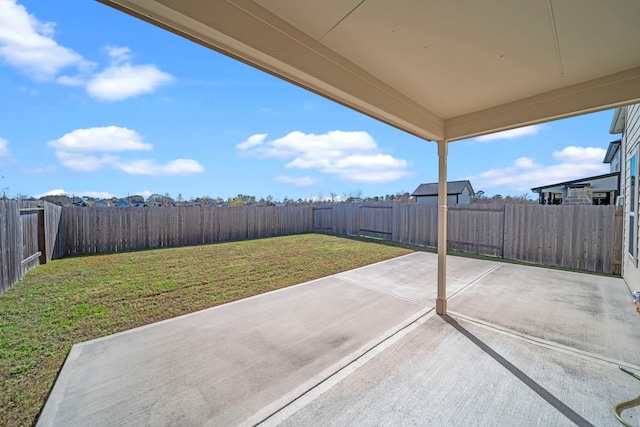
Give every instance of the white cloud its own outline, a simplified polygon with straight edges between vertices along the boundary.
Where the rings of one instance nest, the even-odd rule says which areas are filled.
[[[62,189],[54,189],[42,194],[34,195],[35,198],[38,198],[46,196],[54,196],[65,195],[79,197],[90,197],[98,199],[109,199],[116,196],[108,192],[96,191],[75,191],[69,192]]]
[[[133,56],[131,49],[125,46],[106,46],[104,50],[110,58],[110,66],[95,74],[96,63],[88,60],[72,49],[58,44],[54,38],[55,22],[41,22],[34,16],[30,14],[24,6],[17,4],[15,0],[0,0],[0,58],[10,65],[18,69],[36,81],[53,81],[66,86],[84,86],[88,94],[101,101],[118,101],[154,92],[158,87],[171,81],[173,77],[152,64],[140,65],[132,65],[129,61]]]
[[[519,158],[514,161],[514,167],[518,169],[522,169],[525,170],[530,169],[534,169],[538,166],[532,158],[522,157],[523,158]]]
[[[0,138],[0,166],[7,163],[8,162],[13,162],[14,160],[13,156],[9,147],[9,143],[6,139]]]
[[[466,177],[476,189],[481,190],[499,187],[508,187],[518,191],[529,191],[531,188],[608,173],[608,165],[602,163],[606,150],[600,148],[568,146],[559,151],[554,152],[553,156],[559,163],[547,166],[537,163],[534,159],[525,157],[515,159],[511,166],[488,170],[477,175]]]
[[[485,142],[494,140],[505,139],[513,139],[536,134],[543,128],[543,125],[533,125],[520,128],[504,131],[482,136],[475,138],[476,141],[481,142]]]
[[[129,47],[123,46],[125,47],[115,46],[106,46],[104,49],[112,60],[114,64],[119,64],[123,62],[127,61],[133,57],[132,51]]]
[[[60,45],[53,39],[55,23],[42,23],[27,11],[24,6],[16,4],[15,0],[0,0],[0,56],[9,64],[19,69],[34,79],[40,81],[46,81],[53,80],[60,71],[67,68],[74,68],[81,72],[87,72],[95,65],[89,61],[85,60],[82,56],[71,49]]]
[[[129,151],[149,151],[153,148],[152,144],[144,142],[142,136],[135,131],[128,128],[113,126],[78,129],[68,133],[56,140],[50,141],[47,145],[56,149],[55,155],[65,167],[78,171],[93,171],[109,167],[119,169],[129,174],[142,175],[184,175],[204,172],[204,168],[196,160],[186,159],[176,159],[164,165],[160,165],[149,159],[133,160],[122,160],[117,153]]]
[[[9,143],[6,139],[0,138],[0,157],[10,157],[11,153],[9,149]]]
[[[264,142],[269,134],[256,134],[251,136],[248,140],[242,143],[236,145],[236,148],[240,150],[245,150],[259,146],[264,145]]]
[[[190,159],[176,159],[164,165],[158,164],[151,160],[146,159],[144,160],[140,160],[128,162],[120,162],[115,165],[120,169],[130,174],[141,175],[187,175],[192,174],[201,173],[205,170],[197,161]]]
[[[115,197],[112,193],[100,191],[81,191],[77,192],[73,192],[72,194],[77,197],[89,197],[97,199],[109,199]]]
[[[118,160],[118,156],[110,155],[92,155],[83,153],[60,151],[56,151],[56,156],[63,165],[70,169],[78,171],[93,171],[98,170],[113,164]]]
[[[86,77],[81,75],[72,76],[68,76],[64,75],[56,79],[57,83],[62,84],[60,85],[75,87],[84,86],[86,83]]]
[[[73,170],[80,171],[94,171],[113,164],[120,158],[114,154],[102,154],[126,151],[152,150],[152,145],[142,141],[142,137],[135,131],[125,128],[113,126],[106,127],[96,127],[84,129],[77,129],[64,135],[59,139],[50,141],[47,145],[56,149],[55,155],[63,165]]]
[[[331,131],[323,135],[307,134],[298,131],[294,131],[283,137],[267,142],[267,134],[258,134],[251,136],[248,140],[236,145],[237,149],[245,154],[260,158],[292,159],[284,166],[289,169],[317,170],[323,173],[336,175],[343,180],[355,182],[390,182],[411,174],[408,170],[410,163],[402,159],[397,159],[390,155],[382,153],[374,139],[367,132],[361,131],[357,132]]]
[[[132,65],[127,62],[125,63],[111,66],[99,73],[94,75],[87,84],[87,92],[95,98],[105,101],[118,101],[154,92],[161,85],[169,82],[174,79],[171,75],[160,70],[154,65]]]
[[[309,177],[298,177],[282,176],[278,176],[273,179],[276,181],[301,187],[307,187],[316,184],[320,180]]]
[[[560,151],[553,152],[553,157],[558,160],[566,163],[575,164],[581,164],[587,162],[597,162],[602,163],[606,153],[606,150],[601,148],[568,146]]]
[[[144,191],[139,191],[135,193],[130,194],[133,195],[139,195],[143,197],[144,197],[145,200],[154,193],[148,190],[142,190]]]
[[[110,152],[150,150],[153,148],[151,144],[144,143],[141,136],[135,131],[127,128],[114,126],[109,126],[105,127],[96,127],[84,129],[78,129],[66,134],[60,138],[49,142],[48,145],[57,149],[69,152],[92,152],[96,151],[105,152]]]
[[[69,194],[69,193],[62,189],[55,189],[41,194],[37,194],[33,196],[34,198],[38,199],[45,196],[54,196],[65,195]]]

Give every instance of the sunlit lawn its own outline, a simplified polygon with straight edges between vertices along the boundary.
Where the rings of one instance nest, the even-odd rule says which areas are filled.
[[[34,269],[10,291],[0,297],[0,425],[31,425],[35,420],[72,345],[77,343],[254,295],[300,283],[409,253],[410,249],[325,235],[308,234],[212,245],[61,259]]]

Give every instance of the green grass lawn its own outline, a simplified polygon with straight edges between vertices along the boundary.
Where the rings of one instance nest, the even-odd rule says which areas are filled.
[[[77,343],[254,295],[304,282],[409,253],[411,249],[325,235],[308,234],[202,246],[61,259],[36,268],[12,289],[0,297],[0,425],[29,425],[34,422],[72,345]]]

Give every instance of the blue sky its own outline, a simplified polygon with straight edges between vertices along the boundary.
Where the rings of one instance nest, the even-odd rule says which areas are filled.
[[[360,193],[367,197],[414,190],[421,183],[437,181],[437,148],[434,142],[426,142],[94,1],[0,0],[0,185],[10,198],[18,194],[37,196],[63,193],[96,197],[161,194],[187,199],[202,196],[229,198],[241,194],[265,197],[303,199]],[[532,187],[609,172],[602,162],[608,143],[617,137],[608,133],[613,111],[606,111],[495,135],[451,143],[449,150],[449,180],[470,179],[475,190],[486,194],[523,195]]]

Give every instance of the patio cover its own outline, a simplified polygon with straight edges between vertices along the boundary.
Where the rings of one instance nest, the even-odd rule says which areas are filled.
[[[448,142],[480,135],[640,102],[640,2],[636,0],[540,0],[524,1],[502,0],[199,0],[98,0],[114,7],[422,138],[438,142],[440,204],[438,249],[440,253],[438,313],[446,312],[445,282],[446,250],[446,163]]]

